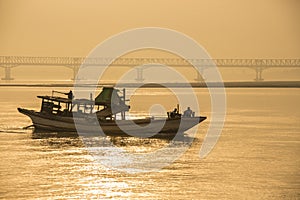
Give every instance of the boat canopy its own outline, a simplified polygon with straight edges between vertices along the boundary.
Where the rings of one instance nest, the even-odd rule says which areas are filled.
[[[70,103],[76,104],[80,104],[93,105],[94,103],[94,101],[86,99],[72,99],[74,100],[67,98],[60,97],[54,96],[36,96],[39,98],[44,99],[55,102],[59,102],[63,103],[72,104]]]
[[[112,105],[121,106],[125,105],[125,103],[123,99],[119,96],[118,91],[120,91],[112,87],[104,87],[102,91],[95,99],[95,101],[86,99],[71,99],[62,97],[54,96],[47,96],[49,95],[41,96],[36,96],[39,98],[51,101],[58,102],[66,103],[71,104],[71,103],[76,104],[76,103],[85,104],[91,104],[100,105],[104,106],[109,107]]]
[[[49,96],[45,95],[47,96],[36,96],[39,98],[48,100],[57,102],[68,103],[72,103],[72,99],[65,98],[61,97],[53,96]]]
[[[124,103],[124,102],[118,94],[118,90],[112,87],[105,87],[101,90],[103,91],[95,98],[95,105],[98,105],[111,106],[111,104],[118,105],[123,105]]]
[[[110,117],[118,113],[121,113],[122,119],[125,119],[125,112],[128,111],[129,111],[130,106],[126,105],[125,102],[125,91],[123,91],[123,97],[120,97],[118,93],[120,91],[112,87],[105,87],[101,90],[103,91],[95,98],[95,105],[100,105],[105,107],[101,110],[97,112],[97,116],[100,117]]]

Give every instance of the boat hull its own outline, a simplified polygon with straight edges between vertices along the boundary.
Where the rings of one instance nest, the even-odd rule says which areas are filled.
[[[182,135],[185,131],[193,127],[199,123],[206,119],[206,117],[193,117],[185,118],[163,119],[156,119],[156,120],[148,118],[147,119],[129,120],[120,120],[116,121],[112,120],[104,121],[98,120],[89,116],[81,116],[68,117],[49,114],[34,111],[21,108],[17,108],[19,112],[30,117],[34,126],[36,130],[59,132],[76,132],[82,135],[88,135],[98,133],[103,133],[103,136],[125,136],[148,137],[154,137],[158,138],[163,137],[174,137],[177,133]]]

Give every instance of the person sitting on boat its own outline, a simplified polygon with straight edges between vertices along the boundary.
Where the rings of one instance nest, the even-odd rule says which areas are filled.
[[[194,112],[189,108],[191,107],[187,107],[187,110],[184,111],[183,116],[184,117],[193,117],[194,116]]]
[[[168,117],[173,118],[180,117],[181,115],[180,113],[179,115],[177,108],[175,108],[171,113],[170,111],[170,116]]]

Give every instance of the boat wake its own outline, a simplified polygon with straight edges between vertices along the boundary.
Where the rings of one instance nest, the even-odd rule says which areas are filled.
[[[15,133],[20,134],[24,134],[30,132],[30,131],[28,128],[27,130],[22,128],[23,127],[8,127],[2,128],[4,127],[0,127],[0,133],[8,133],[17,134]]]

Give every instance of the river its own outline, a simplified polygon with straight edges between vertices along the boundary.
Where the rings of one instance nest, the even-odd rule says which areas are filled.
[[[17,112],[17,107],[22,107],[36,109],[40,109],[40,101],[36,95],[51,94],[51,90],[57,88],[41,87],[8,87],[2,86],[0,92],[0,199],[7,199],[98,199],[201,199],[300,199],[300,193],[300,89],[274,88],[260,88],[226,89],[227,99],[227,111],[225,123],[222,133],[215,147],[205,159],[199,159],[199,151],[210,123],[211,115],[209,94],[205,88],[194,89],[199,99],[201,115],[208,116],[207,120],[198,125],[195,138],[188,150],[173,163],[155,172],[131,173],[115,170],[94,161],[93,157],[86,148],[80,137],[35,137],[31,129],[22,129],[31,124],[29,118]],[[132,114],[147,113],[150,105],[159,100],[169,109],[176,106],[176,100],[164,90],[159,88],[152,89],[146,88],[140,90],[131,100]],[[167,145],[169,141],[157,139],[117,138],[114,142],[117,147],[130,151],[143,153],[150,152]],[[71,88],[58,88],[67,92]]]

